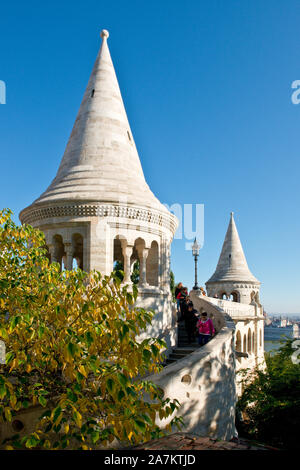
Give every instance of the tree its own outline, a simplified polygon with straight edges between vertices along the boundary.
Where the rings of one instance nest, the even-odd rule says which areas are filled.
[[[170,416],[179,406],[178,401],[165,398],[160,388],[142,377],[161,370],[162,352],[166,345],[163,341],[151,338],[138,342],[138,336],[151,322],[154,314],[134,306],[137,289],[130,293],[120,285],[120,279],[115,275],[102,277],[99,272],[84,273],[79,269],[61,272],[59,264],[55,263],[50,264],[46,256],[44,234],[30,226],[17,226],[12,222],[10,210],[0,211],[0,338],[6,342],[6,365],[0,365],[0,421],[10,421],[18,411],[31,405],[38,405],[44,409],[33,433],[24,437],[16,436],[6,443],[7,448],[74,448],[89,449],[100,444],[106,445],[114,440],[135,444],[162,434],[155,422],[156,415],[161,418]],[[180,428],[181,419],[175,418],[171,422]]]
[[[251,381],[246,383],[243,393],[237,404],[237,408],[244,418],[237,423],[239,432],[246,437],[253,438],[257,440],[280,448],[289,449],[293,449],[298,448],[298,436],[300,416],[300,364],[294,363],[291,359],[294,352],[291,339],[286,339],[282,344],[278,351],[275,355],[266,354],[266,362],[267,366],[266,371],[256,370]]]

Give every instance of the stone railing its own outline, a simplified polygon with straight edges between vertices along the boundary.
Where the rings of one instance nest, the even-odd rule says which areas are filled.
[[[205,296],[195,293],[194,294],[192,290],[189,296],[193,296],[193,303],[195,298],[201,299],[203,301],[207,300],[207,303],[212,304],[216,306],[221,310],[227,314],[233,319],[243,318],[248,317],[254,317],[262,315],[260,306],[258,306],[245,304],[231,301],[227,300],[223,300]]]
[[[152,381],[163,389],[166,397],[179,400],[181,406],[169,419],[159,420],[158,424],[162,427],[166,426],[174,416],[182,416],[185,424],[182,430],[186,432],[191,432],[201,436],[209,436],[220,439],[229,440],[235,435],[235,412],[236,394],[235,371],[234,338],[234,323],[227,321],[214,338],[204,346],[174,363],[167,366],[158,374],[148,376],[147,379]]]

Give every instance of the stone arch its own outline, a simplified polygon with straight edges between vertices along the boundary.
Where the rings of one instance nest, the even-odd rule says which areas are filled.
[[[78,233],[74,233],[72,236],[73,257],[73,259],[75,259],[77,264],[77,268],[79,268],[83,270],[83,237],[82,235]]]
[[[56,262],[60,264],[60,267],[62,270],[63,266],[63,259],[65,256],[65,250],[62,236],[58,234],[57,234],[53,236],[52,241],[54,250],[53,251],[53,255],[51,258],[51,262]]]
[[[230,299],[235,302],[240,302],[240,295],[238,291],[233,291],[232,293],[231,291]]]
[[[114,239],[113,248],[113,263],[119,262],[123,267],[124,263],[124,258],[122,248],[122,241],[125,240],[124,238],[119,235],[116,235]]]
[[[242,352],[242,344],[241,335],[240,331],[237,331],[236,338],[236,343],[235,347],[236,351],[241,352]]]
[[[124,239],[120,236],[118,235],[114,237],[113,244],[113,270],[118,277],[123,281],[124,277],[122,273],[120,273],[120,271],[124,272],[124,257],[122,247],[122,243]]]
[[[222,300],[226,300],[227,298],[227,293],[225,292],[221,292],[220,297]]]
[[[247,353],[245,352],[247,352],[247,339],[246,334],[244,334],[243,339],[243,352]]]
[[[249,327],[247,337],[247,351],[249,354],[252,353],[252,337],[251,330]]]
[[[235,350],[238,352],[242,352],[242,342],[241,335],[240,331],[237,331],[236,335],[236,339]],[[241,362],[241,357],[237,357],[238,362]]]
[[[255,348],[256,350],[255,343],[255,334],[253,331],[252,336],[252,352],[255,353]]]
[[[158,286],[159,284],[159,249],[157,241],[153,241],[147,257],[146,266],[146,279],[147,283],[151,286]]]

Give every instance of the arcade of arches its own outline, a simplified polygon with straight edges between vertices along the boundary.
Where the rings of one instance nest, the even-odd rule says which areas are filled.
[[[139,272],[139,287],[159,287],[160,283],[160,278],[159,259],[160,253],[158,242],[153,240],[148,248],[143,238],[138,237],[131,245],[124,236],[116,235],[113,241],[113,254],[112,267],[117,261],[123,265],[124,275],[123,283],[131,284],[131,275],[135,264],[138,260]],[[51,262],[56,262],[60,264],[61,269],[71,270],[75,267],[85,270],[84,253],[84,237],[79,233],[74,233],[66,241],[61,234],[56,234],[52,236],[51,243],[48,243],[46,247],[48,251],[48,257]]]

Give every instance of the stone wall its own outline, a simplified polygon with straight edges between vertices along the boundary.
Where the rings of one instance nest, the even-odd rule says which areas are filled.
[[[139,294],[136,302],[135,307],[139,308],[140,307],[146,309],[147,311],[152,310],[156,313],[152,322],[144,333],[138,336],[138,340],[141,341],[150,337],[162,339],[166,342],[167,346],[165,353],[167,356],[177,344],[177,333],[178,329],[177,320],[177,313],[175,305],[172,301],[171,294],[167,294],[158,289],[156,293],[153,288],[147,293],[146,288],[145,290],[139,289]]]

